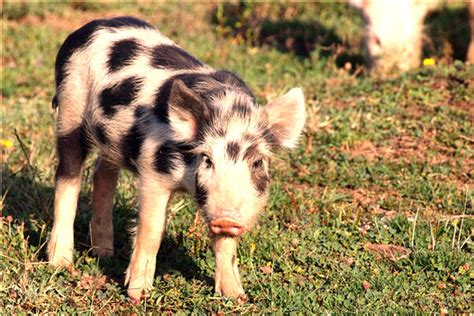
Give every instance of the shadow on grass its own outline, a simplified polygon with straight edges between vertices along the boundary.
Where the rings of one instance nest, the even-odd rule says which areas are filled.
[[[54,187],[44,184],[38,172],[34,167],[26,166],[17,172],[12,172],[5,163],[2,169],[2,191],[4,196],[2,216],[6,217],[11,215],[16,223],[24,223],[24,235],[29,244],[42,249],[38,254],[38,260],[46,261],[46,241],[53,223],[53,213]],[[123,284],[124,273],[129,263],[131,251],[131,244],[129,231],[131,219],[134,217],[135,211],[129,208],[121,207],[114,207],[114,240],[115,256],[110,258],[99,258],[98,264],[103,273]],[[166,235],[157,256],[157,267],[156,274],[160,275],[174,271],[181,273],[187,280],[196,279],[212,285],[212,279],[203,274],[193,258],[188,255],[188,250],[180,243],[182,236],[176,239]],[[82,192],[79,197],[78,206],[74,227],[75,247],[81,256],[90,251],[89,228],[89,223],[91,215],[90,208],[90,192]]]
[[[261,13],[257,6],[247,3],[241,2],[237,4],[231,3],[226,3],[219,6],[211,13],[211,22],[218,27],[223,34],[243,38],[252,45],[259,46],[267,45],[275,48],[284,53],[292,53],[302,58],[308,58],[314,51],[318,51],[318,57],[324,59],[334,56],[336,67],[344,67],[347,62],[355,66],[363,65],[364,61],[362,54],[355,54],[350,51],[350,45],[339,38],[339,37],[333,29],[329,29],[317,21],[306,22],[296,18],[285,18],[283,17],[278,20],[268,18],[268,12]]]
[[[427,42],[424,48],[424,56],[429,57],[435,55],[447,58],[465,61],[471,37],[471,30],[469,22],[469,13],[467,5],[457,8],[449,8],[445,6],[429,14],[425,21],[425,25],[427,38]]]
[[[316,52],[318,58],[323,59],[333,58],[336,66],[340,68],[349,63],[353,66],[352,70],[364,65],[365,61],[361,51],[353,47],[347,40],[342,40],[336,33],[334,29],[328,28],[317,21],[303,21],[297,17],[287,18],[284,13],[264,5],[242,2],[238,3],[227,3],[219,5],[211,12],[211,21],[224,36],[230,36],[244,39],[249,45],[260,46],[267,45],[275,48],[284,53],[292,53],[302,58],[307,58]],[[426,34],[423,54],[426,58],[435,56],[441,58],[446,62],[457,60],[465,61],[471,35],[467,5],[459,5],[453,8],[445,5],[429,14],[425,21],[425,30]],[[340,19],[352,17],[341,14]]]

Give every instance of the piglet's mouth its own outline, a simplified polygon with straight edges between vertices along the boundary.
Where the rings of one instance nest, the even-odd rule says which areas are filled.
[[[212,220],[209,224],[209,228],[212,234],[219,235],[224,235],[232,237],[238,237],[243,234],[244,230],[244,227],[233,219],[229,218],[219,218]]]

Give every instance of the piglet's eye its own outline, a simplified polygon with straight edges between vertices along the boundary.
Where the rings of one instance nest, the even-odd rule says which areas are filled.
[[[204,155],[203,158],[203,163],[206,169],[214,168],[213,167],[213,163],[211,159],[206,155]]]
[[[263,165],[263,160],[261,159],[257,159],[259,160],[254,161],[252,165],[254,169],[258,169],[262,167]]]

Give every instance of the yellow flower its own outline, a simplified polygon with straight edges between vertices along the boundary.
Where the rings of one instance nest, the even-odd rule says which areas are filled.
[[[435,59],[431,58],[425,58],[423,61],[423,66],[432,66],[436,64],[436,63]]]
[[[1,145],[6,148],[11,148],[13,146],[13,142],[9,140],[1,139],[0,140],[0,145]]]
[[[253,254],[256,248],[256,244],[254,243],[250,243],[250,253]]]

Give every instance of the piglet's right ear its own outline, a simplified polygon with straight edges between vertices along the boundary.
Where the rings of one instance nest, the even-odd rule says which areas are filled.
[[[201,97],[198,95],[185,85],[183,81],[179,80],[173,81],[170,93],[168,113],[168,118],[172,129],[174,133],[174,139],[177,141],[191,141],[195,140],[199,127],[200,123],[204,121],[209,115],[209,111]]]
[[[289,149],[296,147],[299,138],[302,132],[304,126],[306,114],[305,109],[305,102],[303,92],[301,88],[292,88],[289,92],[266,105],[263,109],[266,120],[271,132],[273,145]]]

